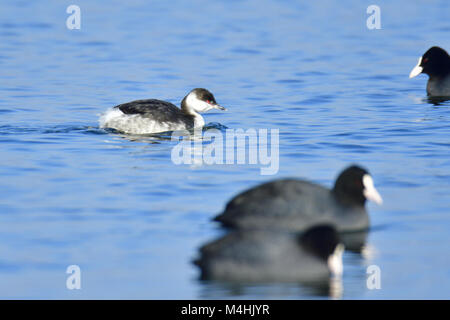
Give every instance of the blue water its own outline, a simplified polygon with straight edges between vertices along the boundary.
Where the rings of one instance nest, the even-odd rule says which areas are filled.
[[[374,253],[368,258],[345,252],[342,299],[449,298],[450,276],[450,102],[435,105],[426,101],[426,76],[408,79],[409,72],[423,53],[434,44],[450,50],[450,3],[446,1],[376,1],[381,9],[382,30],[369,30],[366,25],[368,1],[323,1],[319,2],[268,1],[74,1],[81,9],[81,30],[67,30],[67,2],[54,1],[9,1],[1,4],[0,24],[0,298],[117,298],[170,299],[237,298],[324,299],[328,295],[298,284],[271,284],[236,287],[199,282],[199,272],[191,262],[200,246],[224,233],[212,220],[235,193],[269,179],[288,176],[303,177],[331,187],[337,173],[351,162],[368,167],[384,200],[383,206],[368,204],[373,228],[366,241]],[[275,176],[262,176],[257,165],[173,165],[170,156],[175,142],[151,138],[136,139],[98,129],[98,115],[118,103],[145,98],[162,98],[177,104],[194,87],[207,87],[228,111],[205,113],[205,120],[231,128],[280,129],[280,169]],[[66,289],[66,268],[73,263],[81,267],[81,290]],[[381,271],[381,290],[370,290],[366,286],[366,266],[377,265]]]

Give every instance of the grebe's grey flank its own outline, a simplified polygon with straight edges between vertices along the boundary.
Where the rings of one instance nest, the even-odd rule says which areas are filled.
[[[197,88],[188,93],[181,102],[181,109],[168,102],[155,99],[138,100],[118,105],[112,108],[100,117],[100,128],[111,128],[125,133],[136,134],[146,134],[189,129],[196,127],[202,127],[205,123],[203,118],[200,113],[206,112],[212,109],[227,110],[217,103],[212,93],[205,89],[201,88]]]

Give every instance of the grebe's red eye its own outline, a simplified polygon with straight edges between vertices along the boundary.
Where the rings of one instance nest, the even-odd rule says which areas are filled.
[[[423,63],[424,63],[428,62],[428,58],[424,58],[426,59],[423,59]]]

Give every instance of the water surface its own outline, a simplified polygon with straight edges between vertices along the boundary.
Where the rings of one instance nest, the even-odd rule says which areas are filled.
[[[261,182],[286,176],[304,177],[330,187],[339,171],[352,162],[368,167],[384,200],[384,206],[368,205],[373,228],[366,241],[374,253],[367,259],[346,251],[342,299],[449,298],[450,258],[448,249],[450,221],[450,102],[434,105],[426,101],[426,76],[407,79],[419,56],[434,44],[449,50],[450,4],[446,1],[380,1],[382,30],[367,30],[367,4],[356,1],[294,3],[290,1],[148,1],[108,2],[77,0],[82,15],[81,30],[66,29],[66,3],[59,1],[9,1],[2,4],[0,19],[0,298],[109,298],[174,299],[230,298],[325,299],[329,293],[296,284],[269,284],[242,286],[198,282],[199,272],[191,262],[200,246],[224,233],[212,220],[235,193]],[[135,139],[98,129],[97,116],[109,107],[135,99],[158,98],[177,103],[194,87],[207,87],[229,112],[209,112],[204,119],[231,128],[280,129],[280,168],[276,176],[260,176],[259,166],[237,165],[175,166],[169,157],[176,142],[153,139]],[[66,268],[73,263],[82,269],[82,290],[66,290]],[[381,267],[382,289],[366,289],[366,267],[373,264]]]

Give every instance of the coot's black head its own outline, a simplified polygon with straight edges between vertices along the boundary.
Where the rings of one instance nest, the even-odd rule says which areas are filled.
[[[379,204],[383,203],[380,195],[374,187],[373,180],[368,171],[356,165],[352,165],[343,171],[336,180],[334,187],[332,191],[337,200],[344,205],[353,206],[364,206],[366,201],[367,200],[371,200]]]
[[[450,74],[450,57],[446,51],[440,47],[434,46],[429,49],[419,60],[417,65],[412,70],[409,77],[412,78],[416,76],[421,73],[424,73],[430,76],[430,78],[439,78],[444,77]]]
[[[218,104],[217,103],[214,96],[211,92],[206,89],[202,88],[196,88],[191,90],[188,95],[184,98],[181,104],[181,108],[187,113],[192,113],[192,111],[199,112],[205,112],[214,108],[221,110],[227,110]]]
[[[312,227],[299,236],[299,242],[302,248],[309,253],[327,262],[329,269],[332,274],[338,275],[342,274],[343,265],[342,264],[342,256],[344,249],[344,247],[335,228],[330,225],[317,225],[319,226]]]
[[[338,244],[340,243],[339,236],[335,228],[329,225],[321,225],[310,228],[300,235],[299,239],[300,243],[304,249],[318,257],[322,258],[323,260],[327,260],[329,256],[333,254]]]

